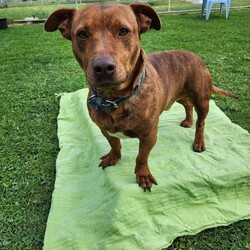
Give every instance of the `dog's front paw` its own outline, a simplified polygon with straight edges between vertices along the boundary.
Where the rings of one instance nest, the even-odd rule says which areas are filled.
[[[193,150],[196,152],[200,153],[204,151],[205,151],[205,143],[203,142],[194,142],[193,146]]]
[[[151,192],[152,183],[153,184],[158,185],[155,179],[148,169],[136,169],[136,180],[140,187],[142,187],[144,191],[149,190]]]
[[[190,128],[191,127],[193,123],[192,120],[186,120],[186,119],[182,121],[180,125],[181,126],[186,128]]]
[[[105,155],[100,158],[101,160],[100,165],[99,163],[99,167],[102,167],[104,169],[107,167],[116,165],[116,164],[121,157],[120,155],[116,155],[112,150],[107,154]]]

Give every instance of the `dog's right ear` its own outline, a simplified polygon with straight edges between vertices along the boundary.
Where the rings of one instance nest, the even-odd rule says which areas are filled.
[[[69,8],[63,8],[57,10],[50,15],[46,21],[44,27],[47,32],[55,32],[58,28],[63,37],[69,40],[71,40],[71,26],[73,17],[76,10],[77,9]]]

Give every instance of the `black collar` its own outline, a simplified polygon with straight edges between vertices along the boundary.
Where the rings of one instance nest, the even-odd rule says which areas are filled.
[[[89,97],[88,102],[89,105],[93,106],[94,110],[99,110],[102,108],[110,108],[117,109],[119,104],[121,104],[129,100],[138,90],[141,86],[145,78],[146,74],[146,69],[144,68],[141,76],[136,86],[133,90],[131,94],[128,96],[123,98],[119,98],[112,101],[107,100],[103,100],[102,98],[98,96],[95,90],[91,90],[93,94]]]

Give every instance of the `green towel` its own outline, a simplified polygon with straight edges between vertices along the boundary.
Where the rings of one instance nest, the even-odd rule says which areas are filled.
[[[48,220],[44,243],[44,249],[56,250],[60,249],[71,250],[69,249],[98,250],[102,249],[113,250],[127,249],[136,250],[154,250],[169,246],[177,236],[195,234],[205,229],[228,224],[244,219],[250,218],[250,138],[249,133],[231,122],[212,100],[210,104],[210,112],[207,117],[205,129],[206,151],[202,153],[196,153],[192,151],[192,143],[194,138],[195,126],[189,129],[178,126],[185,115],[183,107],[176,102],[170,110],[161,115],[159,126],[158,140],[149,157],[149,164],[151,172],[158,182],[157,186],[153,185],[152,192],[144,192],[136,183],[134,172],[135,160],[138,150],[138,139],[128,139],[122,140],[122,158],[115,167],[110,167],[104,170],[98,167],[101,156],[108,152],[110,148],[106,140],[97,127],[91,120],[87,111],[86,102],[88,89],[84,89],[73,93],[64,94],[61,98],[58,120],[58,132],[60,151],[57,159],[56,168],[57,172],[50,213]]]

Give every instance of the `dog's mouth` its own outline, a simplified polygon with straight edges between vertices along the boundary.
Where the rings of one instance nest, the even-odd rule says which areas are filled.
[[[109,89],[115,89],[119,90],[120,89],[123,82],[124,81],[117,81],[116,79],[116,81],[105,79],[106,80],[98,81],[89,81],[89,83],[92,87],[96,88]]]
[[[110,100],[126,96],[128,91],[129,91],[129,87],[127,81],[122,78],[118,79],[111,79],[97,80],[97,81],[94,79],[87,79],[88,83],[89,86],[91,90],[96,92],[101,98]]]
[[[123,88],[124,84],[127,80],[127,78],[126,74],[120,74],[117,72],[112,75],[113,76],[105,77],[100,77],[96,75],[91,73],[89,76],[87,73],[86,77],[89,85],[94,88],[107,89],[114,89],[120,90]]]

